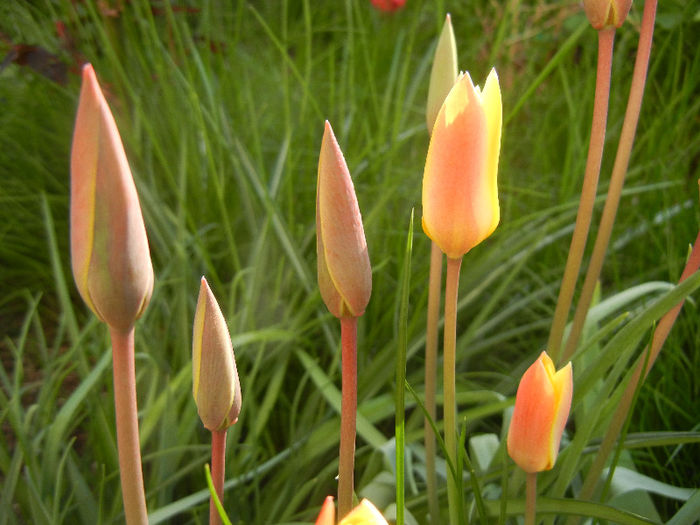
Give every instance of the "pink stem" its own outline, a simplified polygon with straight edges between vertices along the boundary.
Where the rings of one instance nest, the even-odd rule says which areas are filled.
[[[224,499],[223,488],[225,476],[225,460],[226,438],[227,431],[225,429],[221,431],[212,431],[211,471],[212,481],[219,500],[222,504]],[[221,525],[222,521],[213,498],[210,498],[210,525]]]
[[[341,322],[342,392],[340,441],[339,462],[338,497],[338,512],[339,520],[352,510],[354,483],[354,468],[356,425],[357,397],[357,359],[356,355],[357,317],[342,317]]]
[[[126,523],[130,525],[147,525],[147,515],[140,450],[135,379],[134,350],[134,328],[125,333],[110,327],[113,357],[113,369],[115,404],[117,439],[121,483]]]

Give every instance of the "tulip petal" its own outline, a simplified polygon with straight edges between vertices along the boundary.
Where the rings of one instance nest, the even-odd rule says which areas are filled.
[[[342,153],[333,133],[330,123],[326,122],[319,160],[317,184],[317,211],[316,215],[317,237],[318,277],[321,294],[331,313],[338,317],[347,316],[359,316],[363,314],[371,293],[371,269],[361,216],[352,181]]]
[[[315,525],[335,525],[335,511],[336,513],[333,496],[327,496],[325,499],[319,514],[315,523]]]
[[[456,43],[450,17],[448,13],[437,44],[433,64],[431,70],[426,112],[426,118],[428,129],[431,133],[441,106],[456,81],[458,74],[458,67]]]
[[[363,499],[356,507],[339,522],[339,525],[388,525],[386,520],[383,516],[369,500]]]
[[[490,225],[486,230],[486,236],[491,235],[499,223],[500,217],[500,211],[497,182],[498,169],[502,128],[502,103],[500,87],[496,70],[492,69],[486,80],[482,94],[482,101],[487,122],[488,138],[488,148],[487,161],[488,165],[486,173],[487,183],[487,198],[489,202],[489,208],[492,212]]]

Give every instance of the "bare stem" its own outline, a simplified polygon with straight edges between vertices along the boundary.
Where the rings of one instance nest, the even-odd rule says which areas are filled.
[[[357,318],[353,317],[342,317],[341,322],[342,386],[341,421],[339,461],[338,496],[338,514],[339,520],[352,510],[354,483],[354,463],[356,428],[357,394],[357,360],[356,356]]]
[[[127,525],[147,525],[147,514],[140,452],[135,379],[134,350],[134,331],[133,326],[129,332],[122,332],[110,327],[110,334],[112,343],[114,390],[116,419],[117,441],[122,492],[126,521]]]
[[[595,287],[600,274],[612,231],[637,128],[647,74],[653,34],[657,0],[647,0],[644,5],[644,9],[639,42],[627,106],[606,200],[591,258],[575,313],[571,331],[561,361],[565,362],[569,360],[577,348],[579,338],[583,328]]]
[[[212,431],[211,466],[211,475],[215,491],[222,505],[224,497],[223,488],[225,477],[225,459],[226,441],[227,429],[220,431]],[[221,525],[222,521],[213,498],[210,498],[210,525]]]
[[[432,420],[436,422],[436,387],[437,365],[438,327],[441,293],[442,271],[442,252],[435,242],[431,242],[431,260],[430,265],[425,354],[425,409]],[[435,525],[440,524],[440,511],[437,490],[437,480],[435,464],[436,460],[436,441],[432,426],[426,417],[424,427],[426,478],[428,505],[431,523]]]
[[[601,473],[628,416],[638,385],[644,381],[660,352],[680,311],[684,301],[681,301],[661,318],[654,332],[648,360],[644,359],[646,351],[642,354],[642,358],[638,360],[635,370],[631,379],[628,383],[590,469],[586,477],[579,496],[580,500],[590,500]],[[679,282],[684,281],[700,268],[700,232],[696,240]]]
[[[524,525],[534,525],[536,517],[536,499],[537,491],[536,487],[537,477],[537,472],[532,473],[527,473],[526,482],[526,503]]]
[[[605,138],[610,89],[612,60],[615,28],[598,31],[598,62],[589,148],[577,217],[551,328],[547,349],[554,362],[557,362],[565,327],[572,301],[575,287],[577,281],[590,227],[599,178]]]
[[[445,441],[448,459],[456,468],[457,462],[456,400],[455,372],[456,362],[456,328],[459,276],[462,258],[454,259],[447,257],[447,264],[445,300],[444,349],[443,381],[444,395],[443,409]],[[448,503],[450,518],[450,523],[458,523],[458,508],[460,495],[458,491],[458,484],[454,476],[448,475]]]

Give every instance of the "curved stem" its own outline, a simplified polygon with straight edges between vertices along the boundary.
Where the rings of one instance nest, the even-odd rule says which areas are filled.
[[[215,491],[222,505],[224,496],[223,491],[225,476],[225,454],[227,429],[220,431],[212,431],[211,469],[211,475]],[[221,525],[222,521],[213,499],[214,498],[210,498],[210,525]]]
[[[357,396],[357,360],[356,356],[357,318],[353,317],[342,317],[341,323],[342,393],[338,489],[338,515],[340,519],[350,512],[352,508],[354,485],[354,465],[356,426]]]
[[[553,319],[547,347],[548,352],[555,363],[557,362],[565,327],[572,301],[575,287],[577,281],[590,227],[599,178],[604,145],[609,101],[613,49],[615,28],[598,31],[598,62],[589,148],[577,217]]]
[[[600,274],[612,231],[633,144],[640,112],[646,79],[653,34],[657,0],[646,0],[644,8],[640,37],[628,102],[606,200],[590,263],[588,268],[575,314],[571,332],[568,338],[562,361],[568,361],[575,351],[584,325],[594,290]]]
[[[456,399],[455,373],[456,359],[456,325],[459,276],[462,258],[454,259],[447,257],[447,264],[445,300],[444,347],[443,381],[444,395],[443,410],[445,443],[448,459],[456,468],[457,465]],[[458,492],[458,484],[454,476],[448,475],[448,502],[450,518],[450,523],[458,523],[458,510],[460,494]]]
[[[443,255],[436,243],[431,242],[431,257],[429,279],[425,356],[425,408],[427,413],[433,421],[436,421],[436,388],[437,366],[438,326],[441,294],[442,264]],[[437,490],[437,478],[435,465],[436,457],[436,442],[432,427],[426,417],[424,427],[425,459],[428,506],[431,523],[435,525],[440,524],[440,511]]]
[[[129,332],[123,332],[110,328],[110,334],[112,343],[114,387],[117,441],[121,482],[126,524],[131,525],[147,525],[147,515],[140,450],[135,379],[134,352],[134,331],[133,326]]]
[[[527,473],[526,482],[526,500],[525,517],[524,521],[525,525],[534,525],[536,516],[536,490],[537,472],[532,473]]]

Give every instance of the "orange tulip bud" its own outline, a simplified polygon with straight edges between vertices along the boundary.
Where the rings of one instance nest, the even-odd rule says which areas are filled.
[[[335,525],[335,512],[334,498],[331,496],[327,496],[315,523],[315,525]]]
[[[431,134],[439,111],[444,101],[457,79],[458,73],[457,51],[455,38],[451,22],[451,17],[447,13],[446,18],[435,52],[430,78],[426,114],[427,127]]]
[[[363,314],[371,293],[371,269],[361,216],[352,181],[345,160],[330,125],[326,120],[319,160],[317,186],[316,214],[318,273],[318,281],[322,297],[330,312],[337,317],[356,317]]]
[[[135,186],[116,124],[99,86],[94,70],[89,63],[82,70],[82,85],[75,125],[71,156],[71,200],[70,221],[72,268],[77,287],[83,299],[98,317],[112,328],[127,332],[142,314],[150,300],[154,279],[146,232]]]
[[[524,471],[532,473],[551,469],[556,461],[562,434],[567,421],[571,405],[573,386],[572,366],[569,362],[565,367],[556,372],[552,361],[544,350],[540,356],[523,375],[517,391],[515,404],[507,439],[507,447],[509,455]]]
[[[422,197],[423,205],[423,229],[448,257],[459,258],[490,235],[495,230],[500,218],[497,185],[497,176],[501,134],[502,116],[501,94],[496,71],[492,70],[487,79],[483,91],[474,86],[468,74],[462,74],[449,93],[438,114],[431,138],[424,172]]]
[[[633,0],[584,0],[583,3],[586,14],[592,26],[597,30],[603,29],[607,27],[620,27],[624,22],[627,16]]]
[[[212,431],[221,431],[237,421],[241,406],[241,391],[232,344],[226,322],[216,300],[205,278],[202,277],[199,295],[195,313],[193,333],[193,394],[199,415],[205,427]]]

